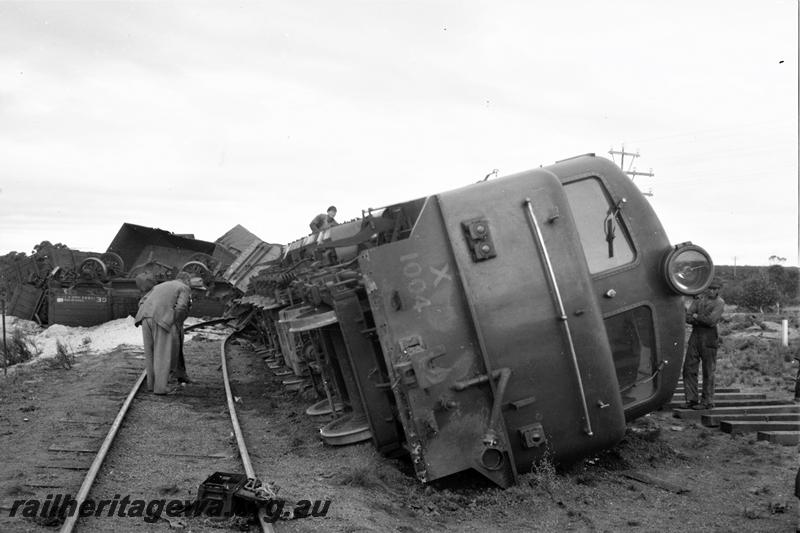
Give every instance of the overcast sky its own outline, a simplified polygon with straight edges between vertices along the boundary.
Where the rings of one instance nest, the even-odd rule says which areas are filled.
[[[238,223],[268,242],[286,243],[307,234],[309,220],[332,203],[339,207],[339,222],[361,216],[361,210],[439,193],[477,181],[497,167],[501,177],[589,151],[608,158],[611,147],[641,153],[634,165],[640,172],[654,171],[655,178],[635,178],[652,202],[673,244],[690,240],[708,249],[717,264],[766,264],[772,254],[798,261],[798,5],[796,0],[444,1],[296,1],[274,2],[0,2],[0,252],[29,251],[43,239],[86,251],[105,251],[123,222],[157,227],[212,242]]]

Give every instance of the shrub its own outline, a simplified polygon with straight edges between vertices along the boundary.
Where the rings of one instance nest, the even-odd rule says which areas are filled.
[[[14,329],[11,333],[10,339],[7,340],[5,356],[8,366],[28,361],[41,354],[41,352],[32,340],[20,329]]]
[[[66,369],[71,369],[75,359],[74,352],[69,345],[61,342],[61,340],[56,340],[56,354],[55,359],[59,365]]]
[[[765,307],[774,306],[779,300],[780,295],[777,286],[771,281],[765,277],[758,276],[748,280],[744,283],[740,303],[742,306],[755,311],[763,311]]]

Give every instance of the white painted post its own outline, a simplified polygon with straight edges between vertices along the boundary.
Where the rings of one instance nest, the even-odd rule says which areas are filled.
[[[788,320],[783,318],[782,323],[782,346],[784,347],[788,347]]]

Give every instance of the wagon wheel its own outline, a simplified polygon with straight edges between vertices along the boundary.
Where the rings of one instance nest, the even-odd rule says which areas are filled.
[[[201,278],[205,284],[210,283],[213,278],[213,274],[207,265],[199,261],[189,261],[181,267],[180,271],[188,272],[190,274]]]
[[[105,265],[108,276],[115,277],[121,275],[125,270],[124,260],[117,254],[113,252],[106,252],[101,255],[100,258]]]
[[[188,262],[199,262],[206,266],[212,272],[218,265],[218,260],[209,255],[204,253],[198,252],[189,257]]]
[[[83,260],[77,269],[81,276],[87,279],[96,280],[105,280],[108,276],[108,270],[106,264],[101,259],[94,257],[90,257]]]

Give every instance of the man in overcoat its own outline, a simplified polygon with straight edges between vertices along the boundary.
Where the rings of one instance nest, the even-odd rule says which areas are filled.
[[[156,394],[165,394],[169,392],[167,386],[172,362],[176,359],[180,332],[183,322],[187,316],[191,292],[188,279],[184,278],[163,282],[153,287],[141,300],[135,320],[136,327],[141,325],[144,346],[148,389]]]

